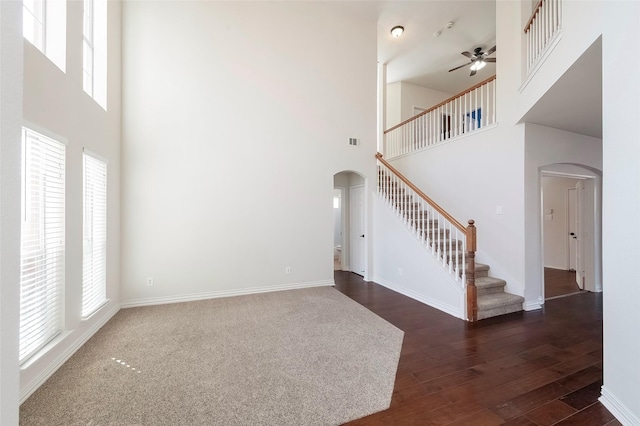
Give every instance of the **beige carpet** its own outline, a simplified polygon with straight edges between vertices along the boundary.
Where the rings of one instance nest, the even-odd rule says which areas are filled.
[[[315,288],[122,310],[20,407],[20,425],[337,425],[388,408],[390,402],[403,335],[401,331],[331,287]]]

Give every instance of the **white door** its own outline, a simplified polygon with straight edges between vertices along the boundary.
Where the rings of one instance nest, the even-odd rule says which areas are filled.
[[[568,234],[567,232],[569,251],[569,270],[576,271],[577,251],[577,231],[576,194],[576,188],[571,188],[567,190],[568,196],[568,207],[567,212]]]
[[[350,263],[351,271],[357,274],[364,276],[365,270],[364,254],[365,254],[365,219],[364,214],[365,210],[364,201],[364,186],[356,186],[350,188],[350,210]]]

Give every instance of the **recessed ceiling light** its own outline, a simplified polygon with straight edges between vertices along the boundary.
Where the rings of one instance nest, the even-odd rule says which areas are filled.
[[[391,33],[393,37],[397,38],[401,36],[402,35],[404,31],[404,27],[400,26],[396,26],[391,29]]]

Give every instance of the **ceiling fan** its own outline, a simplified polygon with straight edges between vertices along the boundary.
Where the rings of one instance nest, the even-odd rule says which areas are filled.
[[[468,65],[471,65],[470,69],[471,71],[470,76],[475,75],[477,71],[481,69],[489,62],[495,63],[497,58],[486,58],[490,55],[496,51],[496,45],[490,49],[484,52],[483,52],[481,47],[475,48],[473,53],[466,51],[461,53],[472,60],[468,63],[449,70],[449,72],[462,68]]]

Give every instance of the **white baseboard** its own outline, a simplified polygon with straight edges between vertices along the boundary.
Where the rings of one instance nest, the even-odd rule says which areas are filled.
[[[237,296],[296,289],[324,286],[332,286],[336,284],[333,279],[328,280],[300,283],[275,285],[271,286],[247,288],[243,289],[225,290],[170,296],[128,300],[121,303],[121,308],[126,308],[174,303],[196,301],[216,298]]]
[[[53,362],[29,383],[22,388],[20,392],[19,399],[20,405],[30,396],[70,358],[77,351],[102,327],[120,310],[120,305],[114,302],[109,309],[103,313],[101,318],[71,343],[66,350],[62,352],[59,356],[55,358]]]
[[[379,284],[389,289],[421,302],[427,305],[460,319],[465,319],[464,312],[454,306],[449,305],[433,299],[424,296],[420,294],[391,282],[380,278],[374,278],[374,282]]]
[[[544,302],[539,300],[537,301],[525,301],[523,304],[523,309],[526,311],[540,310],[543,306]]]
[[[616,418],[621,423],[626,426],[631,426],[640,425],[640,418],[633,413],[631,411],[625,404],[621,402],[614,396],[603,386],[601,389],[601,396],[599,400]]]

